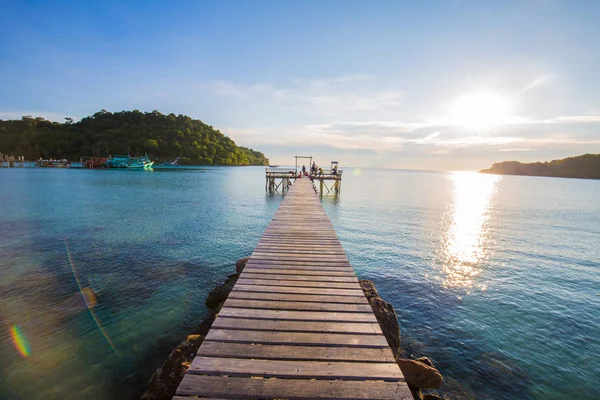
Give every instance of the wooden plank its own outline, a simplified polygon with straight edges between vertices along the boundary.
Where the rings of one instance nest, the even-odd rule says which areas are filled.
[[[258,258],[262,258],[260,257],[266,255],[281,257],[292,257],[293,259],[304,258],[316,258],[339,259],[343,261],[347,260],[345,253],[342,251],[320,251],[305,250],[301,249],[299,250],[277,249],[267,249],[256,247],[251,256]]]
[[[264,236],[261,238],[259,243],[270,243],[296,245],[314,244],[315,245],[339,245],[340,243],[338,238],[328,239],[322,239],[306,237],[292,237],[290,238],[277,235],[273,236]]]
[[[296,265],[274,264],[270,264],[258,265],[254,264],[249,267],[247,265],[246,269],[258,271],[263,271],[260,273],[267,273],[273,270],[284,271],[288,271],[291,273],[298,274],[305,273],[317,275],[331,275],[348,276],[348,274],[353,274],[351,267],[341,266],[316,266]]]
[[[374,362],[393,363],[395,360],[390,350],[383,348],[358,348],[336,347],[302,346],[276,345],[258,345],[239,343],[225,343],[205,341],[200,348],[198,352],[198,356],[213,357],[237,358],[260,359],[321,361]]]
[[[336,252],[346,254],[341,246],[333,245],[300,244],[294,245],[278,243],[259,243],[255,249],[263,251],[267,250],[269,251],[292,252],[309,252],[313,253],[325,251],[326,252]]]
[[[247,266],[243,271],[248,273],[265,274],[299,275],[333,277],[350,277],[357,278],[350,268],[349,270],[347,267],[339,268],[335,270],[330,268],[323,270],[288,268],[271,265],[265,267],[259,267]]]
[[[360,289],[358,282],[332,282],[334,281],[319,282],[303,280],[299,281],[295,280],[284,280],[264,279],[248,277],[241,277],[237,280],[237,284],[253,285],[276,286],[301,287],[337,288],[346,289]]]
[[[377,323],[375,316],[371,313],[348,313],[326,312],[296,311],[282,311],[264,310],[244,309],[224,307],[219,313],[219,317],[265,319],[271,320],[271,319],[295,321],[314,321],[337,322],[356,322]]]
[[[204,376],[187,374],[181,382],[176,394],[180,396],[203,396],[222,397],[232,399],[268,399],[309,400],[315,399],[360,400],[412,400],[413,397],[405,382],[342,381],[295,379],[252,379],[232,377]]]
[[[253,376],[287,378],[323,379],[381,380],[387,380],[400,381],[404,379],[396,363],[359,363],[308,361],[301,362],[295,361],[269,360],[257,360],[218,358],[197,356],[193,361],[187,373],[200,374],[238,376]]]
[[[282,286],[249,285],[246,284],[236,283],[233,290],[240,291],[255,291],[260,292],[283,293],[292,293],[315,294],[319,294],[321,295],[326,294],[344,296],[344,295],[351,296],[357,296],[363,294],[362,289],[338,289],[332,288],[328,289],[324,288],[290,287]]]
[[[321,282],[345,282],[358,283],[358,279],[356,277],[348,276],[343,277],[335,276],[304,275],[282,274],[268,274],[262,273],[248,272],[244,271],[239,278],[250,279],[280,280],[308,281]]]
[[[309,246],[301,248],[294,248],[275,246],[262,246],[260,245],[255,248],[254,253],[258,254],[262,253],[277,254],[305,254],[310,255],[319,254],[331,255],[341,256],[339,255],[346,256],[343,250],[331,248],[325,248],[316,249]]]
[[[272,332],[220,329],[212,328],[204,340],[223,342],[249,343],[260,344],[270,344],[321,345],[351,347],[388,347],[387,341],[383,335],[357,335],[334,333],[317,333],[295,332]]]
[[[340,261],[332,260],[317,262],[313,261],[299,260],[280,260],[264,259],[250,258],[247,265],[253,266],[274,265],[280,265],[290,267],[296,266],[317,267],[345,267],[351,269],[353,269],[348,261]]]
[[[288,294],[253,292],[243,292],[232,291],[227,298],[237,299],[260,300],[282,301],[291,302],[302,302],[325,303],[339,303],[362,304],[369,304],[364,296],[334,296],[326,295],[322,296],[316,295]]]
[[[271,259],[263,258],[259,259],[255,258],[250,258],[247,265],[252,266],[262,266],[275,265],[287,267],[305,267],[320,268],[343,267],[348,269],[353,270],[348,261],[336,260],[324,260],[318,261],[303,259],[305,260],[289,260],[291,259],[283,260]]]
[[[300,311],[326,311],[349,312],[359,312],[372,313],[372,307],[368,304],[340,303],[324,303],[293,301],[280,301],[252,300],[240,299],[235,296],[230,296],[235,292],[235,287],[224,304],[227,307],[265,309]],[[252,293],[250,292],[236,292],[234,293]],[[355,298],[350,296],[345,296],[349,298]]]
[[[377,322],[373,323],[368,323],[358,322],[354,323],[344,322],[302,321],[291,321],[279,320],[257,319],[231,318],[218,318],[212,323],[212,328],[260,331],[271,332],[305,332],[328,333],[341,333],[357,335],[363,335],[382,334],[381,330]]]

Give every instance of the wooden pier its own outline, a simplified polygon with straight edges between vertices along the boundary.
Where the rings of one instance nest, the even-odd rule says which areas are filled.
[[[284,199],[215,320],[188,371],[177,390],[175,399],[183,400],[192,397],[222,399],[408,399],[413,398],[353,270],[309,179],[297,179]]]
[[[298,172],[291,168],[272,168],[268,167],[265,172],[266,181],[264,189],[273,192],[279,192],[283,193],[289,189],[298,178]],[[342,170],[334,171],[330,169],[314,174],[310,172],[308,176],[304,176],[303,179],[310,180],[315,191],[319,193],[324,194],[332,192],[337,195],[341,190]]]

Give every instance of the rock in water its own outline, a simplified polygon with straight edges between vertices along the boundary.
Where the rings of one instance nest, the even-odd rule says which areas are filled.
[[[446,400],[445,398],[440,396],[436,394],[424,394],[422,397],[423,400]]]
[[[209,293],[205,301],[206,306],[214,312],[220,303],[224,302],[233,288],[237,280],[238,279],[232,279],[226,283],[215,288]]]
[[[190,335],[172,351],[167,359],[160,368],[155,371],[150,380],[146,391],[141,398],[143,400],[170,400],[175,394],[176,390],[184,376],[204,338],[202,335]]]
[[[247,263],[250,257],[246,257],[239,259],[236,263],[236,272],[238,275],[241,274]]]
[[[365,295],[369,301],[373,298],[380,298],[380,297],[375,287],[373,282],[370,280],[360,280],[359,282],[362,289]]]
[[[420,357],[415,359],[417,361],[427,365],[433,368],[436,368],[432,361],[427,357]]]
[[[417,389],[436,389],[442,384],[443,378],[437,369],[418,361],[407,359],[397,359],[397,362],[400,367],[408,385],[412,388]]]
[[[371,306],[383,333],[395,357],[399,354],[400,348],[400,329],[398,319],[392,304],[380,298],[374,298],[370,300]]]
[[[372,281],[368,280],[360,280],[359,283],[372,308],[382,331],[386,339],[392,350],[394,357],[398,356],[400,349],[400,341],[401,341],[399,324],[397,316],[392,304],[381,299]]]

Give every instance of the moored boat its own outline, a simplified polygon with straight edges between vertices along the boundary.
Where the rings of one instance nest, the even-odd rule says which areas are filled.
[[[69,167],[71,163],[69,161],[65,159],[59,160],[54,160],[52,159],[46,160],[41,159],[37,161],[35,165],[38,167],[51,168],[65,168]]]
[[[147,155],[140,157],[132,157],[128,155],[121,155],[111,156],[107,159],[105,163],[105,167],[112,168],[128,168],[151,169],[155,161],[150,160]]]

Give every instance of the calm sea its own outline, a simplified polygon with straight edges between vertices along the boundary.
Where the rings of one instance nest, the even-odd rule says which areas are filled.
[[[155,367],[208,314],[203,302],[208,292],[234,270],[235,260],[250,254],[280,203],[281,196],[265,194],[263,168],[245,167],[196,170],[138,171],[0,169],[0,399],[128,399],[140,394]],[[340,197],[323,196],[325,208],[359,277],[374,280],[381,295],[395,306],[401,323],[402,347],[407,355],[431,357],[445,376],[444,394],[452,398],[503,399],[598,399],[600,393],[600,181],[414,171],[346,169]]]

